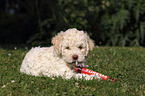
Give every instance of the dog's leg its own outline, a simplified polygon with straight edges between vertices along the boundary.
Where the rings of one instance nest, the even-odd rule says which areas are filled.
[[[86,75],[88,74],[81,74],[79,73],[75,75],[75,78],[78,79],[91,80],[96,79],[100,80],[100,77],[96,76]]]

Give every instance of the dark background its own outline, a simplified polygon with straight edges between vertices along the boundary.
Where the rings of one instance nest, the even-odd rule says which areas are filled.
[[[67,30],[69,28],[77,28],[78,30],[82,30],[87,31],[90,36],[95,42],[98,45],[121,46],[145,46],[145,0],[0,0],[0,45],[7,44],[24,44],[33,46],[42,45],[47,46],[51,45],[51,38],[58,32]]]

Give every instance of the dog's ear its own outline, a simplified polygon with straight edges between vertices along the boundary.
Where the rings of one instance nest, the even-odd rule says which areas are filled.
[[[94,45],[95,45],[93,40],[89,38],[91,37],[87,36],[86,43],[87,41],[87,48],[86,57],[88,54],[89,50],[92,51],[94,47]]]
[[[61,53],[61,43],[60,45],[62,38],[62,37],[64,33],[62,30],[61,32],[56,35],[56,36],[52,38],[52,43],[57,54],[58,55],[62,54]]]
[[[88,38],[89,48],[91,52],[93,50],[94,46],[95,45],[93,40],[92,39],[91,40],[89,36]]]

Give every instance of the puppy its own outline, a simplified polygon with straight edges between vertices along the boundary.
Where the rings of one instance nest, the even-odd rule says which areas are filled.
[[[92,78],[92,76],[84,75],[76,73],[73,69],[75,66],[79,66],[80,63],[82,66],[86,66],[85,63],[85,58],[88,54],[89,51],[93,50],[94,46],[94,42],[90,38],[84,31],[80,31],[75,28],[72,29],[69,29],[64,32],[62,31],[52,38],[52,42],[53,46],[49,47],[45,47],[39,48],[41,47],[32,48],[26,55],[22,63],[20,70],[23,73],[25,73],[29,75],[38,76],[43,76],[54,77],[62,76],[62,78],[67,79],[69,79],[73,77],[77,79],[80,78],[84,78],[87,80],[93,79]]]

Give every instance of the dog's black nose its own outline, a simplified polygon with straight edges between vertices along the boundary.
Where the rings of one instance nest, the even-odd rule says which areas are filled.
[[[78,54],[77,56],[76,54],[72,56],[73,60],[77,60],[78,58]]]

